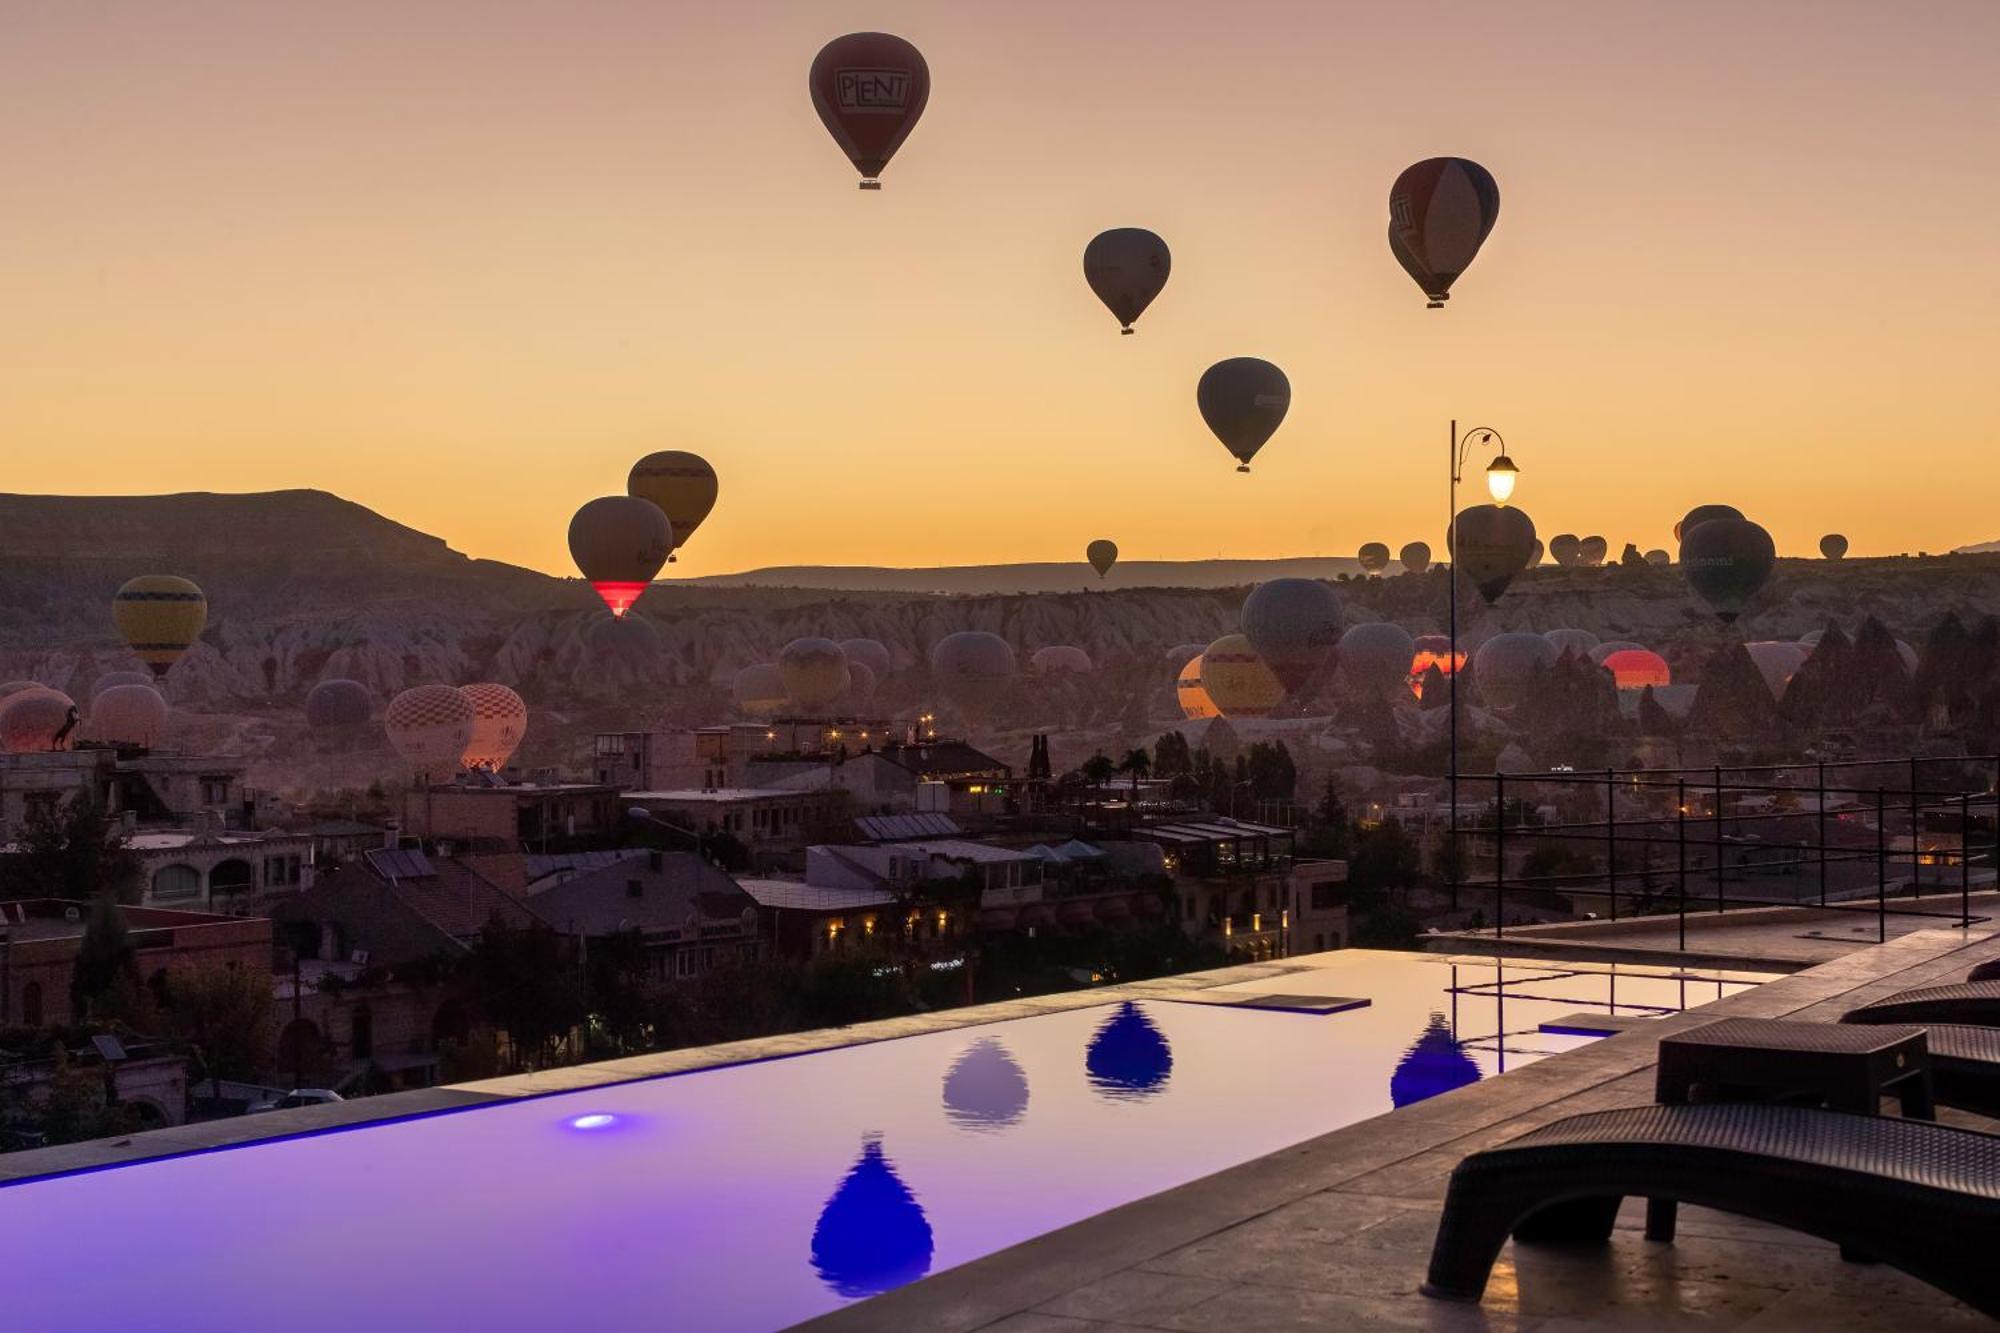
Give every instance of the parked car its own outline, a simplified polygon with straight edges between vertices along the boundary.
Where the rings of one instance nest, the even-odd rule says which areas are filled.
[[[345,1100],[337,1091],[323,1088],[299,1088],[287,1093],[269,1097],[252,1105],[247,1109],[246,1115],[284,1109],[341,1102]]]

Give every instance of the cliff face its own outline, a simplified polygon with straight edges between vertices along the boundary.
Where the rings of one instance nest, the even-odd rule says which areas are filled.
[[[656,717],[709,722],[725,716],[728,678],[800,635],[878,638],[895,664],[878,697],[888,709],[923,702],[929,646],[955,629],[988,629],[1012,642],[1023,665],[1038,646],[1077,644],[1103,669],[1091,676],[1022,687],[1068,720],[1171,716],[1169,646],[1210,640],[1234,629],[1244,588],[1167,587],[960,596],[672,583],[648,591],[637,612],[657,630],[658,651],[607,662],[588,635],[606,615],[583,583],[463,556],[434,539],[324,492],[294,491],[263,494],[88,498],[0,496],[0,680],[32,677],[85,698],[96,675],[132,665],[110,621],[110,596],[127,577],[157,570],[195,578],[210,596],[209,628],[168,679],[180,744],[226,744],[291,764],[301,754],[299,704],[312,683],[334,674],[364,681],[381,700],[411,684],[492,679],[515,685],[537,710],[526,761],[568,761],[574,733]],[[1958,555],[1918,559],[1785,562],[1737,627],[1744,638],[1790,638],[1833,619],[1852,629],[1869,614],[1915,645],[1950,611],[1970,624],[2000,608],[2000,556]],[[1727,636],[1672,570],[1544,568],[1522,576],[1494,609],[1462,590],[1461,635],[1469,646],[1501,630],[1575,627],[1646,643],[1665,653],[1682,679],[1694,679]],[[1420,634],[1444,628],[1445,573],[1337,583],[1350,623],[1389,618]]]

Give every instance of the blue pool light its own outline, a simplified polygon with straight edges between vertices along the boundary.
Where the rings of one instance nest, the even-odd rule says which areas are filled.
[[[570,1128],[582,1131],[594,1131],[609,1128],[617,1123],[618,1117],[608,1113],[590,1113],[575,1117],[568,1122]]]

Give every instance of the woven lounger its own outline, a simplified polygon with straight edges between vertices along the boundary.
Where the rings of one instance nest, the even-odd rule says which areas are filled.
[[[1974,982],[1990,980],[2000,980],[2000,958],[1975,965],[1964,979],[1968,982]]]
[[[1981,1026],[2000,1026],[2000,981],[1977,981],[1960,984],[1925,987],[1900,992],[1845,1013],[1841,1021],[1847,1023],[1891,1024],[1967,1024]]]
[[[2000,1028],[1947,1024],[1931,1024],[1925,1029],[1932,1068],[1935,1101],[2000,1120]]]
[[[1623,1196],[1634,1195],[1702,1205],[1812,1234],[1910,1273],[1989,1315],[2000,1316],[2000,1266],[1992,1258],[2000,1229],[2000,1137],[1916,1121],[1777,1105],[1733,1103],[1629,1108],[1573,1116],[1464,1159],[1453,1172],[1429,1267],[1426,1295],[1477,1302],[1508,1234],[1522,1241],[1607,1241]]]

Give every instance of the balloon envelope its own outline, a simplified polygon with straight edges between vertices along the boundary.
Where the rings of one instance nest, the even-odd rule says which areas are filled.
[[[1579,562],[1581,550],[1581,541],[1574,533],[1560,533],[1551,538],[1548,544],[1548,553],[1560,567],[1573,567]]]
[[[1389,548],[1385,544],[1378,541],[1372,541],[1363,544],[1358,550],[1357,559],[1363,571],[1371,575],[1378,575],[1386,568],[1390,558]]]
[[[1579,563],[1586,567],[1601,567],[1608,553],[1608,540],[1602,536],[1594,535],[1582,538],[1578,543],[1577,554]]]
[[[1554,664],[1558,656],[1557,650],[1542,635],[1524,632],[1498,634],[1482,643],[1473,655],[1472,672],[1481,697],[1491,708],[1511,708],[1523,701],[1532,687],[1537,672]]]
[[[351,679],[332,678],[316,683],[306,696],[303,709],[308,726],[317,732],[365,725],[372,718],[372,696],[364,685]]]
[[[839,646],[851,664],[858,663],[869,668],[878,683],[890,674],[892,666],[889,650],[878,641],[871,638],[849,638],[841,641]]]
[[[668,517],[674,549],[686,544],[714,507],[718,494],[718,478],[707,460],[687,451],[669,450],[649,454],[635,463],[628,475],[628,494],[652,502]]]
[[[1534,523],[1521,509],[1487,504],[1469,507],[1459,513],[1447,538],[1454,562],[1460,566],[1489,605],[1497,601],[1518,574],[1527,566],[1535,544]]]
[[[1106,539],[1098,539],[1090,542],[1086,549],[1087,560],[1102,578],[1116,562],[1118,555],[1118,549],[1115,543]]]
[[[151,685],[155,678],[152,674],[126,670],[118,670],[102,674],[93,681],[91,688],[91,697],[93,701],[101,693],[116,686],[130,684]],[[4,687],[0,687],[0,697],[7,692]]]
[[[504,767],[524,738],[528,723],[528,709],[520,696],[508,686],[495,682],[481,682],[461,687],[460,692],[472,706],[474,714],[470,737],[461,757],[461,764],[465,769],[496,772]]]
[[[1589,631],[1573,628],[1560,628],[1544,632],[1544,636],[1559,653],[1566,651],[1577,657],[1587,657],[1600,643],[1599,637]]]
[[[1269,716],[1283,700],[1286,690],[1280,679],[1257,653],[1244,634],[1231,634],[1217,640],[1204,651],[1201,668],[1201,684],[1224,718],[1251,718]]]
[[[1078,647],[1067,645],[1055,645],[1039,649],[1030,657],[1030,669],[1035,675],[1087,674],[1093,670],[1093,662],[1086,651]]]
[[[861,32],[838,37],[822,48],[813,61],[809,75],[810,98],[824,126],[861,175],[861,189],[879,189],[879,176],[918,122],[928,102],[931,75],[923,55],[908,41],[887,33]]]
[[[474,704],[455,687],[439,684],[428,684],[410,688],[393,697],[385,710],[384,729],[393,747],[425,777],[434,780],[448,779],[456,770],[473,734]]]
[[[568,532],[569,548],[576,565],[615,616],[622,617],[650,584],[674,547],[674,532],[664,512],[652,501],[628,495],[599,497],[584,504],[571,519]]]
[[[1740,519],[1745,516],[1733,506],[1722,504],[1709,504],[1692,508],[1674,528],[1674,535],[1677,542],[1684,539],[1686,531],[1703,522],[1718,518],[1731,518]]]
[[[89,718],[84,730],[89,739],[106,744],[151,747],[157,745],[163,737],[169,718],[169,708],[165,700],[151,684],[126,684],[114,686],[93,695]]]
[[[1398,556],[1407,572],[1417,574],[1425,573],[1431,564],[1432,554],[1431,549],[1426,542],[1414,541],[1404,545]]]
[[[1797,643],[1785,641],[1759,641],[1747,643],[1744,647],[1775,701],[1782,700],[1792,678],[1809,655],[1808,649]]]
[[[125,582],[113,597],[114,622],[132,650],[156,677],[165,675],[195,641],[205,627],[207,604],[201,589],[190,580],[173,575],[143,575]]]
[[[1426,294],[1430,308],[1441,308],[1454,282],[1471,263],[1497,220],[1500,196],[1494,177],[1479,164],[1456,156],[1422,160],[1405,169],[1392,185],[1389,198],[1389,238],[1393,255]]]
[[[846,656],[838,644],[828,639],[817,637],[802,637],[789,642],[780,651],[777,662],[787,695],[794,704],[807,711],[821,710],[833,705],[851,686],[851,675]]]
[[[1276,365],[1254,357],[1238,357],[1215,363],[1201,376],[1197,391],[1198,408],[1212,432],[1239,461],[1238,471],[1249,472],[1249,463],[1282,422],[1289,408],[1291,391],[1288,379]]]
[[[1760,525],[1743,518],[1724,518],[1706,520],[1687,529],[1681,544],[1681,565],[1687,582],[1725,624],[1733,622],[1770,577],[1777,559],[1771,536]]]
[[[1413,679],[1419,679],[1429,670],[1434,667],[1447,677],[1465,662],[1466,652],[1462,647],[1454,655],[1448,635],[1432,635],[1417,636],[1413,641],[1413,652],[1410,674]]]
[[[982,722],[1001,698],[1018,671],[1012,647],[998,636],[984,631],[960,631],[942,638],[931,651],[932,674],[949,701],[969,722]]]
[[[775,663],[757,663],[743,668],[736,673],[732,683],[732,692],[739,709],[749,717],[769,720],[785,708],[788,698],[782,674]]]
[[[1153,232],[1139,228],[1116,228],[1100,233],[1087,244],[1082,260],[1087,284],[1120,323],[1122,333],[1131,334],[1133,324],[1164,287],[1172,264],[1166,243]]]
[[[1220,712],[1202,682],[1202,652],[1197,652],[1181,669],[1176,678],[1176,701],[1186,720],[1199,720],[1217,717]]]
[[[1823,536],[1819,542],[1819,549],[1823,557],[1830,560],[1843,559],[1848,549],[1848,540],[1843,534],[1830,533]]]
[[[1644,553],[1644,558],[1648,565],[1655,567],[1667,567],[1671,562],[1671,556],[1667,551],[1661,548],[1651,548]]]
[[[1416,653],[1415,640],[1400,626],[1387,622],[1357,624],[1346,631],[1339,640],[1338,654],[1341,669],[1351,682],[1365,690],[1381,695],[1407,690],[1410,671]]]
[[[1250,648],[1287,691],[1298,690],[1327,663],[1340,642],[1342,612],[1338,595],[1330,585],[1315,579],[1291,577],[1270,580],[1256,586],[1246,597],[1240,613],[1240,625]]]
[[[0,750],[9,753],[31,753],[70,749],[73,743],[78,715],[77,706],[67,693],[45,686],[32,685],[0,699]]]
[[[1611,672],[1617,689],[1624,691],[1635,691],[1650,687],[1664,687],[1672,684],[1671,670],[1664,658],[1644,648],[1623,648],[1606,655],[1600,665]]]

